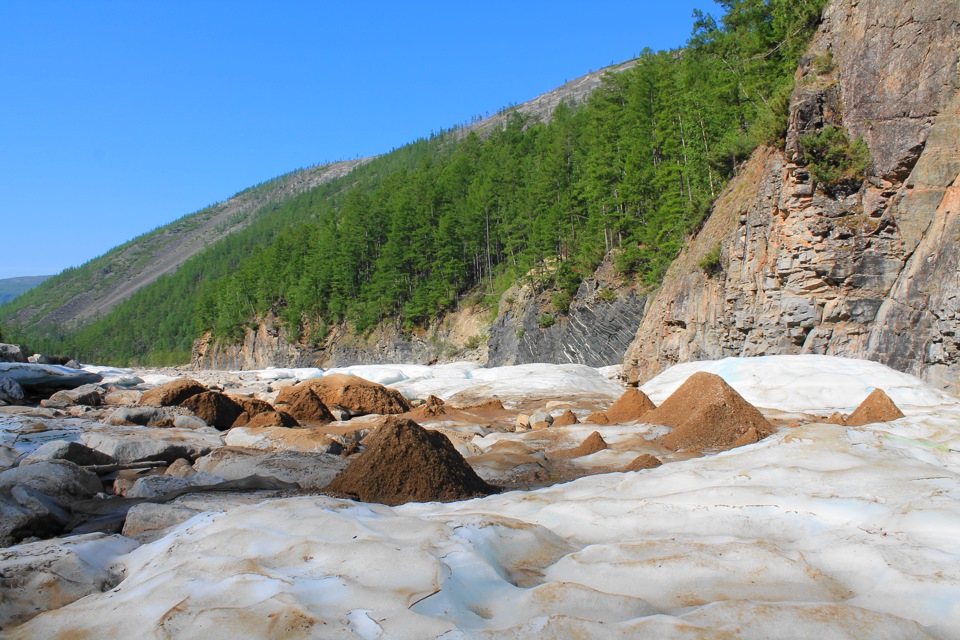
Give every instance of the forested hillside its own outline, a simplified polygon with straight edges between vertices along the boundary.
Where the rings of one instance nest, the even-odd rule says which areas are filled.
[[[575,288],[611,251],[618,270],[650,287],[657,284],[689,233],[704,219],[714,198],[756,145],[777,143],[785,131],[787,105],[797,64],[826,0],[729,0],[719,20],[698,12],[687,48],[668,52],[645,51],[631,69],[608,76],[586,106],[576,109],[561,104],[547,124],[516,114],[500,129],[483,138],[473,134],[460,141],[442,136],[420,141],[359,168],[347,180],[325,185],[288,201],[244,231],[225,239],[81,331],[61,336],[25,336],[34,344],[41,339],[90,361],[185,362],[193,340],[205,329],[225,341],[237,340],[250,323],[272,310],[295,332],[318,342],[331,324],[344,322],[360,333],[389,318],[412,328],[459,304],[464,295],[491,305],[513,281],[533,271],[537,287],[553,291],[553,311],[563,313]]]

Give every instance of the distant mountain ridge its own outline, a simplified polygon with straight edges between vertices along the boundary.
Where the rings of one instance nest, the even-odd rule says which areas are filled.
[[[42,283],[53,276],[49,275],[43,275],[41,276],[28,276],[0,279],[0,304],[3,304],[26,292]]]

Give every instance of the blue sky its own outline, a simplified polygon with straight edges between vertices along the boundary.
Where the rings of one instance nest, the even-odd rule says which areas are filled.
[[[677,0],[670,2],[369,2],[365,3],[204,1],[129,2],[6,0],[0,4],[0,207],[4,241],[0,259],[0,278],[54,273],[82,263],[139,234],[228,197],[249,186],[297,168],[328,161],[379,154],[424,135],[531,98],[583,74],[635,56],[642,48],[667,49],[683,45],[690,32],[694,7],[717,13],[712,0]]]

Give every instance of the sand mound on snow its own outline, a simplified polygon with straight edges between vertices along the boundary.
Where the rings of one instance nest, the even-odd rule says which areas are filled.
[[[773,428],[757,409],[743,398],[719,376],[705,372],[697,372],[692,375],[657,408],[643,416],[645,422],[673,427],[672,431],[660,439],[665,447],[678,451],[725,450],[755,442],[773,433]]]
[[[624,469],[624,471],[636,471],[654,468],[661,466],[662,462],[657,458],[650,454],[640,454],[629,463]]]
[[[845,420],[846,426],[858,426],[873,423],[890,421],[906,417],[882,389],[876,388]]]
[[[356,376],[345,374],[332,374],[317,378],[308,379],[295,387],[308,387],[326,407],[341,406],[359,415],[368,414],[400,414],[411,410],[411,404],[400,392]]]
[[[554,420],[553,425],[555,427],[561,427],[579,424],[579,420],[572,411],[568,409],[562,414]]]
[[[607,419],[610,423],[623,423],[638,420],[648,413],[656,408],[655,404],[640,390],[635,388],[628,388],[611,407],[604,412]]]
[[[425,429],[412,420],[392,417],[386,419],[376,431],[364,441],[366,449],[327,487],[328,491],[354,496],[363,502],[374,502],[394,506],[408,502],[455,501],[494,493],[498,490],[480,478],[443,434]]]
[[[570,458],[576,458],[586,456],[607,449],[608,445],[597,431],[593,431],[579,446],[557,452],[553,454],[555,457]]]
[[[445,405],[444,401],[436,396],[430,394],[424,404],[411,411],[409,415],[415,420],[420,419],[428,419],[446,414]]]

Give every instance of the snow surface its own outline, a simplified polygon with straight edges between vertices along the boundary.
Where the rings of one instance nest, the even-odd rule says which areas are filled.
[[[460,503],[410,504],[394,508],[315,496],[280,499],[194,517],[163,538],[125,555],[127,578],[116,588],[42,615],[10,633],[11,638],[66,636],[216,638],[251,637],[467,638],[891,638],[960,638],[960,454],[920,443],[960,449],[960,403],[916,379],[874,363],[817,356],[782,356],[680,365],[643,386],[656,403],[697,369],[717,372],[754,404],[776,409],[817,413],[852,409],[873,387],[885,388],[907,416],[894,422],[850,428],[813,422],[783,431],[754,445],[640,472],[597,475],[531,492],[513,492]],[[406,376],[390,383],[406,392],[452,394],[479,379],[497,389],[534,395],[553,383],[566,388],[601,389],[598,371],[568,366],[530,365],[507,371],[452,365],[440,367],[350,368],[372,376]]]

